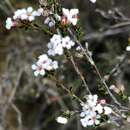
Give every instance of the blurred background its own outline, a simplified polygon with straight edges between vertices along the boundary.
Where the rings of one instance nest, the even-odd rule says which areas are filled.
[[[59,130],[93,130],[90,128],[82,128],[78,115],[73,117],[66,125],[61,125],[56,122],[55,118],[64,111],[69,109],[71,111],[79,109],[79,104],[68,95],[55,86],[54,82],[46,78],[39,77],[35,78],[31,69],[32,63],[36,61],[37,56],[47,51],[47,44],[49,40],[49,37],[43,33],[35,30],[15,29],[9,31],[5,29],[5,21],[7,17],[12,16],[14,11],[19,8],[23,8],[31,6],[37,9],[39,6],[38,0],[0,0],[0,130],[48,130],[52,129]],[[98,0],[94,5],[88,0],[61,0],[62,6],[68,8],[78,8],[80,12],[81,25],[84,32],[82,43],[84,46],[86,41],[88,42],[89,48],[92,52],[93,57],[100,71],[103,76],[111,75],[107,82],[109,86],[113,84],[119,87],[124,87],[125,91],[123,92],[128,96],[130,96],[130,57],[129,52],[126,56],[126,47],[130,42],[130,0]],[[57,73],[59,74],[59,79],[63,81],[66,86],[72,86],[75,93],[81,98],[87,93],[81,81],[74,70],[71,64],[63,57],[56,57],[60,64],[60,68]],[[89,86],[93,94],[98,93],[102,98],[106,97],[106,100],[110,103],[112,102],[107,94],[104,94],[104,92],[98,78],[87,61],[81,56],[75,56],[75,59],[84,75]],[[105,124],[96,130],[122,130],[124,129],[130,130],[129,124],[119,120],[118,122],[121,126],[115,126]],[[111,74],[112,69],[117,65],[121,66],[117,70],[117,71]],[[125,105],[129,105],[124,100],[120,99]],[[41,24],[44,24],[44,19],[40,18]]]

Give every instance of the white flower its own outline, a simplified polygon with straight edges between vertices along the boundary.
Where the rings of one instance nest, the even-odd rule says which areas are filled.
[[[47,51],[48,55],[53,56],[57,55],[56,54],[54,49],[55,49],[53,45],[54,44],[50,42],[49,44],[48,42],[48,49],[50,50]]]
[[[88,104],[92,107],[96,105],[97,103],[98,96],[96,95],[89,95],[87,101]]]
[[[80,117],[84,117],[89,113],[87,113],[84,111],[80,113]]]
[[[130,116],[127,117],[127,122],[130,123]]]
[[[27,13],[24,15],[27,15],[26,21],[27,20],[31,21],[30,22],[34,20],[35,20],[35,16],[33,14],[32,16],[33,10],[33,8],[32,7],[28,7],[27,9]]]
[[[49,51],[48,49],[48,55],[50,55],[55,56],[56,54],[61,55],[63,54],[63,47],[61,43],[62,41],[62,37],[60,35],[54,34],[52,38],[51,37],[49,44],[48,42],[48,47]]]
[[[57,15],[59,14],[54,14],[56,20],[59,21],[61,20],[61,16]]]
[[[72,41],[71,41],[69,36],[65,36],[67,37],[62,38],[62,45],[64,48],[71,49],[71,47],[75,45],[76,44]]]
[[[54,68],[54,70],[58,68],[58,62],[57,61],[53,61],[49,58],[47,58],[49,57],[45,54],[41,55],[37,58],[39,58],[38,63],[41,64],[42,64],[43,68],[46,70],[53,70]]]
[[[33,16],[29,16],[28,19],[30,22],[35,20],[35,17]]]
[[[52,63],[52,67],[55,69],[59,68],[58,67],[58,62],[57,61],[53,61]]]
[[[81,104],[82,108],[82,112],[80,114],[81,120],[80,120],[83,127],[92,126],[92,125],[96,125],[100,124],[100,121],[99,120],[101,117],[99,114],[103,113],[103,108],[100,104],[99,105],[97,101],[98,97],[97,95],[89,95],[85,98],[87,99],[86,103],[83,103]]]
[[[100,120],[98,119],[100,119],[100,115],[97,115],[94,111],[92,114],[88,115],[81,119],[80,120],[83,127],[91,126],[95,125],[99,125],[100,124]]]
[[[40,55],[38,58],[40,59],[36,62],[41,65],[42,65],[43,68],[48,70],[50,68],[48,68],[50,64],[52,61],[53,60],[49,59],[47,55],[43,54],[44,55]]]
[[[55,24],[55,22],[51,22],[53,21],[49,22],[48,26],[49,24],[49,27],[53,27]]]
[[[58,116],[60,117],[57,117],[56,121],[61,124],[65,124],[69,121],[64,117]]]
[[[126,49],[126,51],[130,51],[130,46],[127,46]]]
[[[67,17],[68,19],[70,17],[70,13],[69,9],[62,8],[62,11],[63,15]]]
[[[100,114],[104,113],[103,112],[103,106],[99,104],[97,106],[96,104],[95,111],[96,111]]]
[[[13,18],[14,20],[19,19],[21,19],[21,15],[26,14],[27,13],[26,9],[19,9],[15,11],[14,14]]]
[[[59,55],[63,55],[63,49],[62,44],[58,44],[60,45],[57,45],[55,49],[55,53]]]
[[[48,17],[44,20],[44,24],[48,24],[50,21],[50,17]]]
[[[83,127],[91,126],[95,125],[99,125],[100,123],[100,119],[101,119],[103,114],[106,115],[108,115],[112,113],[112,109],[109,107],[105,106],[106,102],[104,100],[102,101],[103,103],[101,103],[101,100],[98,100],[98,96],[96,95],[88,95],[87,97],[86,95],[86,100],[88,100],[84,103],[81,103],[82,108],[82,112],[80,114],[81,119],[80,120]],[[103,104],[103,106],[101,105]]]
[[[12,26],[13,28],[14,24],[14,23],[10,17],[8,17],[6,21],[6,29],[10,30]]]
[[[26,13],[24,15],[23,13],[20,17],[21,20],[26,20],[28,17]]]
[[[16,11],[15,12],[13,18],[15,20],[19,20],[17,19],[22,20],[27,20],[31,22],[31,21],[35,20],[36,15],[37,16],[40,16],[41,14],[41,9],[38,9],[38,11],[35,10],[31,7],[26,8],[28,9],[23,8],[25,9],[19,9]]]
[[[73,23],[71,24],[75,26],[77,24],[78,20],[78,16],[79,10],[77,9],[72,9],[70,10],[63,8],[62,9],[63,16],[66,16],[62,18],[64,23],[65,21],[67,25],[67,23]],[[67,22],[66,20],[67,18]],[[65,20],[65,18],[66,18],[66,19]]]
[[[95,0],[89,0],[93,3],[95,3],[97,1]]]
[[[70,20],[73,25],[75,26],[77,24],[78,20],[78,16],[77,16],[79,12],[79,10],[77,9],[71,9],[70,12],[71,16]]]
[[[98,96],[96,95],[89,95],[88,98],[88,100],[93,100],[91,101],[97,102]]]
[[[80,45],[79,47],[78,45],[76,48],[76,51],[80,51],[81,49]]]
[[[58,67],[58,62],[56,61],[51,61],[53,60],[49,58],[46,54],[43,54],[38,57],[38,61],[36,62],[37,63],[32,65],[32,69],[34,70],[34,75],[36,76],[40,75],[44,76],[46,71],[56,70]]]
[[[47,17],[44,22],[44,24],[48,24],[49,27],[53,27],[55,24],[55,20],[53,18]]]
[[[44,10],[42,9],[44,8],[39,8],[37,11],[38,14],[36,15],[41,16]]]
[[[130,97],[129,95],[128,100],[130,103]]]
[[[87,127],[88,125],[88,119],[84,118],[79,120],[81,121],[81,123],[83,127]]]
[[[47,46],[49,50],[48,51],[48,55],[50,55],[55,56],[56,54],[61,55],[63,55],[64,51],[64,48],[68,49],[72,49],[70,48],[76,44],[71,40],[69,36],[64,37],[64,38],[57,34],[54,34],[52,38],[51,37],[50,41]]]
[[[55,43],[61,43],[62,39],[61,35],[55,34],[54,34],[50,41],[53,43],[57,42]]]
[[[51,42],[49,43],[48,44],[48,49],[49,47],[48,54],[49,55],[55,56],[56,54],[61,55],[63,54],[63,48],[61,43],[58,43],[54,42],[56,43]]]
[[[80,119],[80,120],[83,127],[91,126],[95,124],[94,123],[91,119],[90,121],[90,118],[86,117],[82,119]]]
[[[39,60],[43,60],[48,59],[48,56],[45,54],[43,54],[38,57]]]
[[[28,13],[32,13],[33,9],[32,7],[28,7],[27,10]]]
[[[105,106],[104,109],[104,114],[107,115],[111,114],[112,113],[112,109],[109,107]]]
[[[24,20],[31,22],[34,21],[36,16],[41,16],[42,14],[43,9],[41,8],[40,7],[37,11],[32,8],[33,7],[29,7],[27,8],[19,9],[15,11],[13,17],[13,21],[11,18],[7,18],[6,23],[6,28],[8,29],[12,29],[10,28],[17,25],[15,24],[17,24]]]
[[[33,63],[32,68],[34,71],[34,76],[42,75],[43,77],[45,75],[45,71],[42,65],[34,64]]]

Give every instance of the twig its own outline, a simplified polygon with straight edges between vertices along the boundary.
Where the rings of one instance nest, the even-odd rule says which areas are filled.
[[[110,73],[106,75],[107,79],[106,77],[105,80],[109,80],[111,76],[115,74],[120,68],[125,61],[127,57],[127,56],[126,52],[125,55],[124,53],[120,60],[118,64],[116,64],[114,68],[109,72]],[[104,77],[105,77],[105,76],[104,75]]]
[[[17,114],[17,118],[19,126],[19,130],[22,130],[22,115],[20,111],[16,105],[12,103],[11,104],[12,108],[14,109]]]
[[[113,8],[115,9],[110,10],[107,12],[104,11],[100,9],[96,9],[96,12],[100,14],[101,16],[102,17],[108,20],[115,19],[113,20],[125,21],[130,19],[126,17],[118,8]]]
[[[66,88],[62,82],[58,80],[59,79],[55,77],[57,76],[49,75],[49,79],[50,78],[56,82],[58,86],[59,88],[59,86],[71,96],[76,99],[81,103],[83,103],[83,101],[70,90]]]
[[[118,102],[114,95],[113,95],[109,89],[109,88],[106,83],[104,79],[104,77],[103,79],[94,61],[90,55],[88,55],[90,54],[85,51],[87,50],[85,50],[80,42],[79,40],[78,42],[78,39],[76,37],[68,27],[68,30],[71,36],[73,36],[74,41],[80,46],[82,51],[83,51],[84,54],[87,59],[93,67],[100,79],[100,80],[106,89],[108,93],[113,100],[117,105],[121,107],[122,105],[121,106],[120,102]]]
[[[20,70],[19,74],[17,78],[15,86],[12,91],[11,94],[8,99],[8,103],[6,104],[10,104],[12,102],[16,92],[18,86],[22,75],[23,74],[23,70]]]
[[[19,113],[22,114],[20,112],[17,107],[13,104],[13,100],[18,86],[22,75],[23,74],[23,70],[20,70],[17,80],[17,81],[14,88],[13,89],[10,95],[6,104],[4,108],[3,115],[5,117],[7,111],[10,105],[11,105],[14,110],[15,110],[18,115],[19,115]],[[21,117],[17,116],[19,117],[17,118],[21,118],[21,120],[19,119],[18,120],[20,124],[21,126],[22,125],[22,120],[21,115],[19,116]],[[22,127],[22,126],[19,127],[21,128]],[[23,129],[19,129],[21,130]]]
[[[80,71],[74,60],[74,59],[70,51],[68,51],[70,55],[70,59],[73,66],[76,72],[80,77],[84,84],[84,85],[86,88],[89,94],[91,94],[91,93],[87,84],[84,77]]]
[[[87,34],[82,38],[81,43],[83,43],[87,41],[99,40],[97,41],[99,41],[105,38],[105,37],[112,36],[120,34],[128,33],[129,35],[130,29],[130,21],[124,21],[126,22],[121,22],[114,25],[110,26],[106,29],[105,30],[103,29],[102,31],[94,32]]]
[[[42,31],[46,34],[48,34],[52,36],[53,34],[53,33],[45,28],[41,27],[36,24],[31,24],[31,27],[36,30],[41,31]]]
[[[68,52],[70,56],[70,60],[76,72],[80,77],[84,84],[84,85],[86,88],[89,94],[91,94],[91,93],[87,84],[84,77],[80,71],[74,60],[74,59],[70,51],[66,51]],[[58,27],[57,30],[56,30],[59,35],[61,35],[60,30]]]

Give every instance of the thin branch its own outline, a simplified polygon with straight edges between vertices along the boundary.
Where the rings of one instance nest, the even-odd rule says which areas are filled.
[[[87,84],[83,75],[80,71],[74,60],[73,56],[72,56],[71,52],[68,51],[70,55],[70,60],[76,72],[79,76],[83,82],[85,87],[86,87],[87,90],[90,95],[91,93]]]
[[[17,114],[17,118],[19,126],[19,130],[22,130],[22,115],[20,111],[16,105],[12,103],[11,104],[12,108],[14,109]]]
[[[127,53],[123,54],[118,64],[116,64],[114,68],[109,72],[110,73],[103,77],[106,77],[105,80],[109,80],[111,76],[113,76],[117,71],[118,73],[118,71],[121,67],[127,58]]]
[[[76,72],[79,76],[83,82],[85,87],[86,87],[87,90],[90,95],[91,93],[87,84],[84,77],[80,71],[74,60],[74,59],[70,51],[66,51],[68,52],[70,56],[70,60]],[[58,27],[57,30],[56,30],[59,35],[61,35],[60,30]]]
[[[55,74],[55,76],[51,75],[49,75],[49,78],[56,82],[58,86],[59,87],[60,87],[65,91],[71,96],[76,99],[81,103],[83,103],[83,101],[70,90],[66,87],[65,88],[64,84],[60,81],[59,80],[56,76]]]
[[[83,52],[85,56],[90,63],[93,67],[97,74],[100,79],[100,80],[106,89],[111,98],[113,99],[114,103],[115,103],[119,106],[121,107],[122,105],[121,106],[120,102],[118,102],[114,95],[113,95],[109,89],[109,88],[106,83],[104,79],[104,77],[103,79],[94,61],[91,56],[90,56],[88,52],[85,51],[87,50],[85,50],[80,42],[79,40],[78,42],[78,39],[76,37],[68,27],[68,30],[71,36],[73,36],[74,41],[81,47],[81,49]]]
[[[95,32],[94,32],[87,34],[82,38],[81,43],[83,43],[87,41],[99,40],[97,41],[99,41],[105,38],[105,37],[112,36],[120,34],[123,34],[128,33],[129,35],[130,31],[130,21],[124,21],[126,22],[121,22],[114,25],[108,27],[107,29],[103,29],[103,31],[101,28],[101,31]]]
[[[20,70],[18,77],[16,81],[15,87],[13,89],[11,93],[5,106],[4,105],[3,117],[5,117],[7,111],[10,105],[12,106],[12,107],[17,113],[19,115],[20,112],[20,118],[18,115],[19,118],[18,121],[22,126],[22,120],[20,111],[18,109],[13,103],[13,100],[15,96],[17,88],[19,84],[21,77],[23,73],[23,70]],[[20,128],[22,127],[20,125]],[[21,129],[19,129],[21,130],[23,129]],[[21,120],[20,121],[20,119],[21,119]]]

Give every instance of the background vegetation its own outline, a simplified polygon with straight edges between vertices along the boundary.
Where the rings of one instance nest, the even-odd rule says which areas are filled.
[[[56,87],[55,83],[45,78],[35,78],[31,69],[31,65],[36,59],[38,55],[46,51],[46,44],[50,38],[41,32],[35,30],[13,29],[11,31],[7,31],[4,26],[6,18],[12,15],[14,10],[18,8],[22,8],[30,6],[37,8],[39,5],[38,0],[1,0],[0,3],[0,130],[48,130],[52,129],[59,130],[81,130],[86,129],[81,127],[78,116],[72,118],[68,124],[63,126],[58,124],[55,120],[56,116],[66,109],[78,109],[78,103],[73,100],[65,93]],[[63,6],[67,8],[79,8],[80,12],[80,17],[81,21],[82,29],[85,33],[82,42],[83,46],[86,41],[88,41],[89,47],[93,53],[93,57],[102,75],[104,76],[108,75],[115,66],[119,63],[121,63],[120,67],[117,72],[114,73],[107,82],[109,86],[113,84],[119,87],[122,85],[124,86],[126,91],[126,95],[130,96],[130,65],[129,54],[124,59],[125,53],[125,48],[130,42],[129,38],[130,32],[130,0],[97,0],[97,4],[93,4],[88,0],[61,0]],[[59,71],[59,78],[64,81],[65,84],[69,86],[73,86],[73,91],[82,98],[86,94],[86,90],[81,86],[81,82],[78,77],[70,63],[68,63],[65,58],[60,58],[60,63],[61,65]],[[75,60],[78,62],[92,92],[97,93],[102,97],[106,97],[110,103],[111,102],[109,96],[103,92],[104,90],[98,91],[101,86],[95,73],[90,66],[85,59],[81,60],[75,56]],[[119,121],[120,127],[116,127],[109,125],[104,125],[98,129],[102,130],[120,130],[124,129],[129,130],[130,126],[125,122],[121,122]],[[44,24],[44,19],[41,18],[41,24]],[[121,101],[125,104],[124,100]]]

